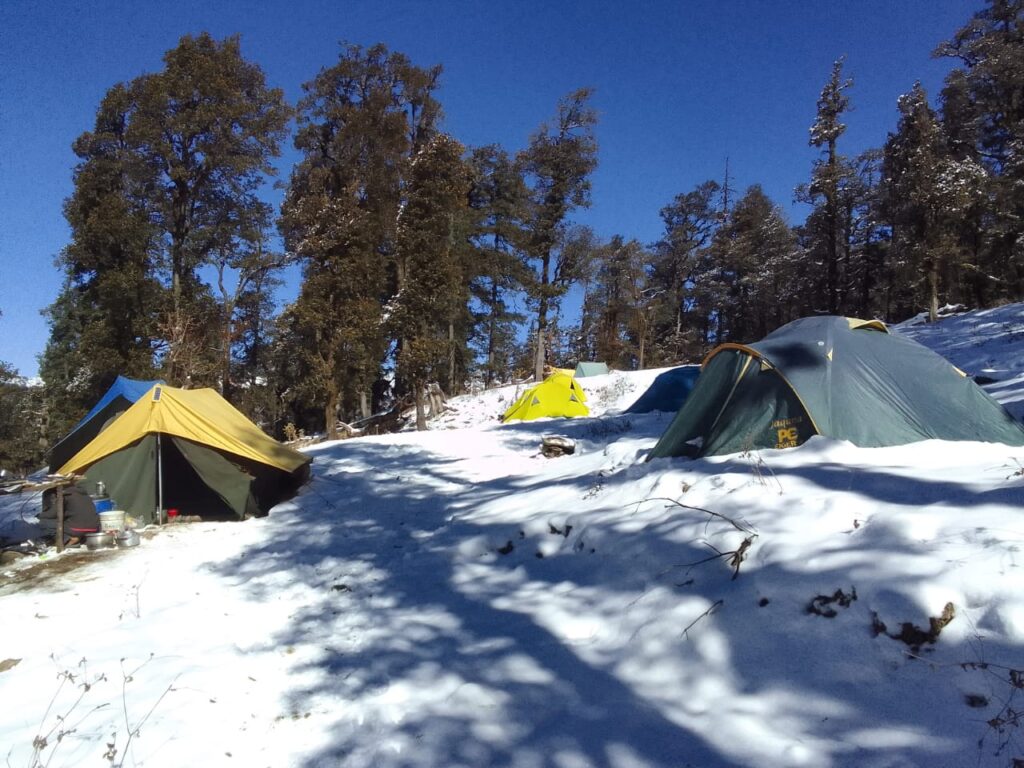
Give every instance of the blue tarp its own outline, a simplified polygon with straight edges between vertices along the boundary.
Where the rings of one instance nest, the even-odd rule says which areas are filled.
[[[109,420],[125,410],[139,399],[157,383],[164,383],[160,380],[150,381],[141,381],[118,376],[109,389],[79,423],[50,452],[50,471],[55,471],[62,466],[101,431]]]
[[[109,404],[119,397],[123,398],[131,405],[156,384],[164,382],[162,380],[144,381],[131,379],[119,376],[104,395],[69,434],[72,434],[101,411]]]
[[[699,365],[688,365],[671,369],[657,376],[651,385],[624,413],[647,413],[653,411],[674,412],[678,411],[687,398],[693,388],[701,369]]]

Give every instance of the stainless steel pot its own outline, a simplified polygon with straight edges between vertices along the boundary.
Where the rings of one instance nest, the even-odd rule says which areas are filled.
[[[125,529],[115,534],[115,540],[117,547],[122,548],[137,547],[140,542],[139,534],[133,529]]]
[[[102,531],[98,532],[86,533],[84,538],[86,547],[91,550],[95,550],[113,547],[115,544],[114,531]]]

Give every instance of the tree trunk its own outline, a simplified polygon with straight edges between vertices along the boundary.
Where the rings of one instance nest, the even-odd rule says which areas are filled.
[[[370,405],[366,390],[364,389],[359,391],[360,407],[360,412],[363,419],[369,418],[371,414]]]
[[[416,428],[419,431],[423,431],[427,428],[424,404],[424,387],[418,383],[413,385],[415,398]]]
[[[487,363],[485,377],[485,386],[490,386],[493,382],[495,378],[495,362],[497,324],[496,309],[498,302],[498,298],[499,292],[497,280],[491,280],[491,300],[490,315],[488,319],[488,330]]]
[[[454,322],[449,319],[448,328],[449,354],[448,364],[449,362],[448,377],[448,389],[453,395],[459,391],[456,385],[456,356],[455,335]]]
[[[230,320],[224,325],[222,341],[223,346],[222,355],[222,371],[221,394],[224,399],[231,403],[232,389],[230,377],[231,365],[231,335]]]
[[[837,165],[836,150],[836,143],[834,139],[828,142],[828,154],[829,180],[826,191],[826,224],[827,244],[827,300],[830,315],[836,315],[838,311],[838,214],[836,180],[836,169]]]
[[[936,322],[938,315],[938,269],[937,260],[932,260],[928,265],[929,305],[929,322]]]
[[[539,382],[543,379],[544,366],[546,361],[547,303],[547,298],[542,296],[539,308],[535,358],[535,368],[534,372],[535,380]]]
[[[545,334],[539,323],[538,325],[536,341],[534,377],[535,381],[542,381],[546,357],[545,350]]]
[[[550,262],[551,256],[549,252],[543,255],[541,269],[541,292],[538,310],[537,333],[537,341],[534,376],[536,381],[542,381],[546,357],[546,340],[548,301],[547,290],[550,280]]]
[[[327,394],[327,400],[324,411],[325,419],[325,429],[328,440],[334,440],[338,439],[339,431],[338,433],[337,418],[339,397],[336,385],[332,383],[329,388]]]

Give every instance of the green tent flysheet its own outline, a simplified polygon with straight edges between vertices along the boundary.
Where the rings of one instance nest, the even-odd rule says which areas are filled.
[[[993,442],[1024,446],[1024,427],[975,383],[938,354],[907,338],[889,333],[880,321],[863,321],[841,317],[826,316],[801,319],[785,325],[753,345],[725,344],[710,352],[691,393],[647,458],[718,455],[756,449],[793,447],[818,434],[849,441],[858,446],[872,447],[898,445],[929,439]]]

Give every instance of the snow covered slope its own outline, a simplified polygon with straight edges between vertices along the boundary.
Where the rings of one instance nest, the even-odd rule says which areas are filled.
[[[1024,304],[1017,303],[995,308],[949,315],[932,324],[924,323],[925,315],[893,327],[893,331],[907,336],[932,349],[984,384],[984,388],[1020,420],[1024,420]]]
[[[658,371],[584,379],[594,417],[500,425],[496,418],[515,395],[514,388],[453,400],[454,410],[430,430],[315,445],[314,480],[295,500],[246,523],[180,525],[157,531],[134,550],[66,555],[4,574],[0,594],[5,631],[0,636],[0,741],[10,765],[102,765],[104,753],[127,766],[567,767],[740,766],[1009,766],[1024,755],[1024,451],[1000,445],[933,441],[898,448],[864,449],[819,437],[796,449],[705,459],[643,461],[672,414],[620,415]],[[576,454],[547,460],[537,450],[546,433],[575,438]],[[987,367],[1014,373],[1017,358],[987,352]],[[939,343],[939,327],[908,330],[926,343]],[[47,740],[34,756],[33,740],[43,733]]]

